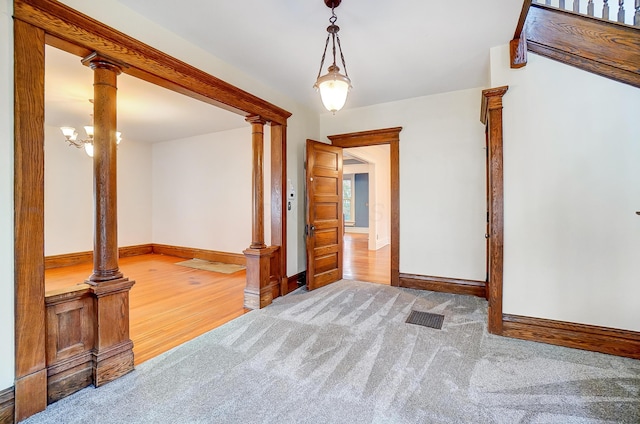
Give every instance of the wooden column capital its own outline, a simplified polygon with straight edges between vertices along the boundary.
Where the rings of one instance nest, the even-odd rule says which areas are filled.
[[[254,129],[258,127],[263,128],[263,127],[268,121],[262,117],[258,115],[253,115],[245,117],[245,121],[251,124],[253,124],[252,125]]]
[[[126,67],[126,65],[122,64],[115,60],[107,57],[96,52],[93,52],[85,57],[81,60],[82,64],[89,67],[93,70],[100,69],[105,69],[110,70],[118,75],[122,72],[122,68]]]
[[[498,109],[502,109],[502,98],[507,91],[509,87],[507,86],[498,87],[484,90],[482,92],[481,115],[480,119],[482,123],[486,125],[488,117],[488,112],[494,110]]]

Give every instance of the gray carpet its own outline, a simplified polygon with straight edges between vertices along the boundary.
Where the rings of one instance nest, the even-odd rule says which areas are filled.
[[[486,331],[486,302],[479,298],[397,288],[376,284],[342,281],[312,292],[301,289],[276,301],[264,310],[254,311],[143,364],[132,373],[101,388],[87,388],[50,406],[47,410],[28,419],[25,423],[452,423],[640,423],[640,361],[489,335]],[[412,309],[445,315],[442,330],[404,323]]]

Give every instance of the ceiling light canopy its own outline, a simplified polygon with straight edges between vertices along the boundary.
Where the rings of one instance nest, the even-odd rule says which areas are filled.
[[[334,113],[339,110],[344,106],[349,91],[352,87],[350,78],[348,76],[344,56],[342,52],[340,40],[338,33],[340,29],[335,23],[337,19],[334,9],[340,5],[341,0],[324,0],[325,4],[332,9],[332,15],[329,20],[330,24],[327,28],[328,33],[317,79],[314,86],[320,93],[321,99],[325,108]],[[330,39],[332,44],[333,63],[327,68],[327,74],[321,76],[327,49]],[[336,42],[344,70],[344,75],[340,73],[340,69],[336,64]]]

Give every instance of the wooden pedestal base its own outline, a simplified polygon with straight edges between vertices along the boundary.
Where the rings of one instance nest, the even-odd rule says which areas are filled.
[[[278,291],[280,283],[279,278],[272,283],[271,272],[271,257],[278,249],[277,245],[264,248],[258,249],[249,248],[243,252],[247,260],[247,269],[246,273],[247,283],[244,292],[244,304],[245,308],[254,309],[259,309],[271,304],[274,296],[272,284],[277,285]]]
[[[90,282],[97,317],[95,339],[93,354],[93,382],[96,387],[108,383],[133,370],[134,366],[133,351],[133,345],[129,335],[129,291],[135,282],[125,278],[120,278],[114,280],[99,282],[100,283]]]

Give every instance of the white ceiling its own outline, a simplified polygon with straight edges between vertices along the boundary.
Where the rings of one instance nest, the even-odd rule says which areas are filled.
[[[344,108],[352,108],[414,97],[489,85],[489,48],[509,42],[512,37],[524,0],[395,0],[343,0],[336,13],[346,65],[354,87]],[[119,0],[123,4],[257,79],[316,111],[323,112],[318,95],[312,87],[317,75],[331,13],[322,0],[192,0],[185,2],[170,0]],[[246,125],[241,117],[124,75],[118,81],[119,129],[127,136],[142,141],[156,141],[239,127]],[[73,66],[66,64],[63,52],[47,53],[47,122],[60,127],[65,113],[75,114],[73,119],[89,118],[92,72],[80,64],[78,58],[68,55]],[[67,125],[79,127],[86,124],[73,122]],[[323,75],[330,60],[328,52]]]

